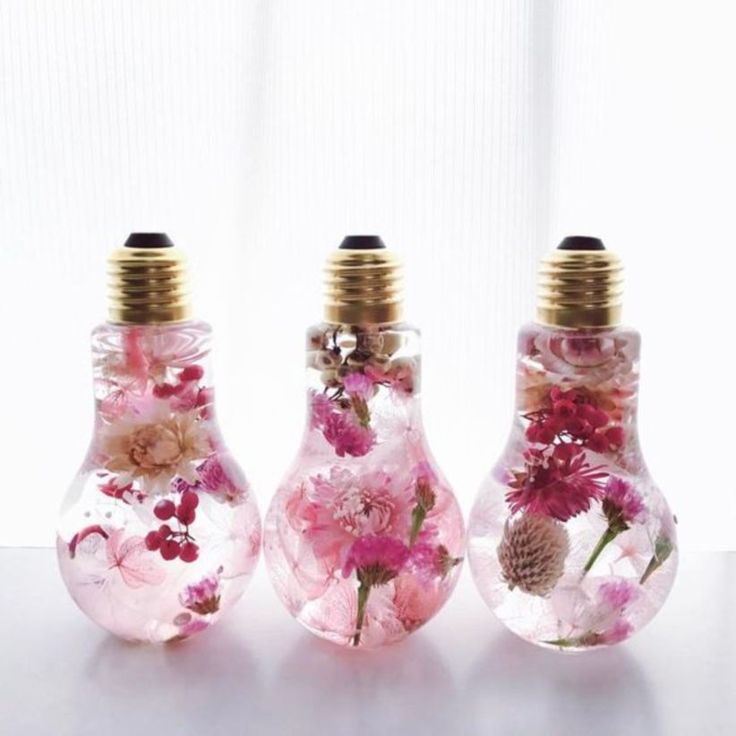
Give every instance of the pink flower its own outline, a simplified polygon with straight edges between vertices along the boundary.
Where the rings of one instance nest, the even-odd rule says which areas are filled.
[[[623,613],[629,605],[639,598],[640,592],[637,586],[626,580],[621,579],[602,583],[598,588],[596,595],[598,605],[616,613]]]
[[[408,359],[395,359],[387,366],[368,362],[364,369],[365,374],[375,383],[387,385],[398,394],[408,396],[414,393],[416,386],[416,364],[414,360]]]
[[[310,403],[310,427],[314,429],[320,428],[324,425],[328,418],[333,412],[332,402],[325,394],[312,391]]]
[[[431,586],[423,585],[421,581],[409,575],[402,575],[395,580],[394,585],[395,589],[394,604],[396,616],[406,631],[412,632],[419,628],[437,612],[444,602],[448,594],[448,589],[443,586]]]
[[[385,584],[397,576],[407,562],[410,553],[408,547],[400,541],[392,537],[375,535],[367,535],[356,540],[351,547],[342,570],[343,577],[348,577],[355,569],[360,580],[364,585],[369,586]]]
[[[624,531],[629,528],[629,524],[641,520],[646,512],[646,508],[641,497],[631,484],[616,476],[611,476],[606,485],[602,505],[604,513],[612,530],[619,532]]]
[[[229,502],[234,502],[242,499],[247,494],[247,485],[238,467],[226,456],[212,454],[201,464],[196,469],[199,480],[199,487]],[[237,477],[239,482],[233,481],[233,474]],[[225,463],[228,466],[226,470]]]
[[[353,398],[357,398],[361,400],[366,401],[373,397],[374,385],[372,380],[366,375],[357,371],[348,374],[343,380],[343,386],[346,392]]]
[[[589,509],[593,500],[599,499],[602,494],[600,482],[607,475],[600,470],[601,466],[591,467],[582,448],[572,444],[561,444],[544,450],[530,449],[524,453],[526,462],[524,471],[514,473],[515,479],[509,484],[514,490],[505,495],[513,513],[523,509],[531,513],[539,513],[565,521]]]
[[[125,529],[117,529],[111,532],[107,540],[106,552],[109,570],[117,570],[125,584],[132,588],[138,588],[148,585],[159,585],[165,578],[165,573],[153,561],[146,548],[144,538],[139,536],[134,536],[124,539]]]
[[[575,375],[583,369],[602,369],[615,360],[617,346],[615,340],[609,337],[589,336],[565,336],[558,334],[542,332],[534,339],[534,348],[538,351],[540,361],[547,370],[563,375]]]
[[[416,541],[410,548],[410,555],[406,566],[423,586],[428,586],[446,577],[454,567],[461,563],[462,558],[453,557],[449,552],[448,548],[443,544],[437,544],[435,540],[437,535],[436,529],[424,528]]]
[[[187,609],[201,615],[213,614],[219,610],[221,596],[220,589],[219,578],[215,576],[210,576],[204,578],[197,583],[187,586],[184,591],[180,594],[179,599],[182,606]]]
[[[329,444],[333,446],[337,455],[341,457],[347,455],[358,457],[366,455],[374,446],[376,439],[375,433],[368,425],[369,418],[366,401],[356,396],[353,400],[353,408],[343,409],[336,408],[335,403],[323,394],[312,393],[310,407],[310,429],[321,429],[324,437]]]
[[[626,617],[629,608],[641,597],[641,591],[635,583],[622,578],[614,578],[601,583],[592,594],[581,587],[561,588],[553,593],[553,606],[559,619],[570,626],[570,632],[562,638],[547,642],[565,647],[586,647],[615,644],[629,637],[635,628]]]
[[[619,618],[613,624],[611,628],[599,635],[596,643],[608,645],[616,644],[628,638],[633,632],[633,626],[630,622],[623,618]]]
[[[334,467],[328,476],[312,477],[310,487],[301,486],[286,505],[292,526],[301,530],[317,557],[327,563],[339,568],[344,565],[350,548],[357,538],[367,535],[388,535],[404,537],[408,534],[412,499],[409,489],[395,489],[392,477],[380,471],[357,476],[348,470]]]
[[[355,457],[365,456],[373,447],[376,441],[375,432],[369,427],[362,426],[352,412],[333,412],[327,418],[324,424],[323,435],[329,444],[333,446],[337,455],[341,457],[348,455]]]

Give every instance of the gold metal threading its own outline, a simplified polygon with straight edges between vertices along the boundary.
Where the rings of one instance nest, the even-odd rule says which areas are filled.
[[[620,324],[621,318],[623,288],[622,263],[618,256],[606,250],[558,250],[547,255],[542,261],[539,273],[537,312],[537,321],[545,325],[564,328],[590,328],[611,327]]]
[[[341,249],[333,252],[328,258],[325,270],[325,321],[335,324],[381,324],[399,322],[402,316],[401,271],[401,261],[396,255],[385,249]]]
[[[162,248],[141,248],[121,247],[112,252],[108,261],[108,285],[109,321],[119,324],[164,324],[184,321],[190,318],[190,308],[185,257],[175,246]]]

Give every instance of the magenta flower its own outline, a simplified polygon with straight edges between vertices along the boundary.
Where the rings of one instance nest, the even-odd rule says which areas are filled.
[[[605,488],[602,506],[610,526],[622,526],[621,532],[627,529],[629,524],[640,520],[645,513],[646,509],[641,497],[631,484],[616,476],[611,476]]]
[[[400,541],[392,537],[375,535],[367,535],[356,540],[351,547],[342,571],[344,577],[348,577],[353,571],[357,569],[358,578],[367,585],[376,585],[385,584],[398,575],[409,558],[409,548]]]
[[[604,548],[620,534],[630,528],[630,524],[640,521],[647,510],[640,495],[631,484],[616,476],[610,476],[605,488],[602,504],[602,510],[608,522],[608,526],[591,554],[584,568],[583,575],[589,571]]]
[[[327,418],[323,427],[323,435],[329,444],[333,446],[337,455],[341,457],[348,455],[355,457],[360,457],[365,455],[374,447],[376,440],[375,432],[369,427],[362,426],[352,412],[333,412]]]
[[[215,576],[210,576],[204,578],[197,583],[187,586],[184,591],[180,594],[179,599],[182,606],[187,609],[201,615],[213,614],[219,610],[221,596],[220,591],[219,578]]]
[[[355,633],[353,637],[353,646],[359,645],[368,597],[373,586],[385,585],[396,577],[408,561],[410,553],[409,548],[396,538],[386,536],[368,535],[356,540],[350,550],[342,572],[344,577],[348,577],[355,569],[359,583],[358,594],[358,602]]]
[[[589,509],[593,500],[599,499],[602,494],[600,483],[605,476],[600,466],[591,467],[582,448],[572,444],[563,444],[541,450],[531,448],[524,453],[526,462],[524,471],[514,473],[515,479],[509,485],[514,489],[505,495],[513,513],[523,509],[528,512],[541,514],[565,521]]]

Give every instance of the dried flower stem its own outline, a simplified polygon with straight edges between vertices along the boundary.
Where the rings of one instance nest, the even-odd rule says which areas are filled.
[[[358,589],[358,604],[356,620],[356,632],[352,641],[352,645],[357,647],[359,645],[361,636],[367,602],[371,587],[361,582]]]

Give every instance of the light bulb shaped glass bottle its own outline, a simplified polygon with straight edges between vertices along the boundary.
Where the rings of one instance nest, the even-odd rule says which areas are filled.
[[[212,377],[209,365],[210,326],[189,319],[183,257],[164,234],[136,233],[110,257],[111,320],[94,329],[92,337],[95,409],[94,434],[86,457],[64,500],[57,535],[57,549],[62,576],[75,602],[92,620],[119,637],[134,641],[160,642],[185,638],[207,628],[239,600],[258,561],[262,528],[256,503],[242,472],[226,448],[215,418]]]
[[[326,321],[309,330],[307,344],[308,422],[298,456],[273,499],[265,523],[264,553],[276,592],[292,614],[310,631],[340,645],[369,648],[400,640],[432,617],[446,601],[457,580],[463,553],[464,529],[461,513],[449,485],[434,462],[424,436],[419,407],[419,331],[400,321],[399,263],[376,236],[348,236],[328,262]]]
[[[636,331],[618,326],[621,307],[621,263],[596,237],[572,236],[542,262],[537,322],[520,329],[518,346],[516,410],[511,435],[505,451],[480,490],[469,520],[468,556],[474,579],[486,603],[509,629],[530,642],[567,651],[579,651],[614,644],[625,639],[645,625],[661,607],[672,585],[677,565],[675,521],[665,499],[651,479],[640,450],[636,426],[640,339]]]

